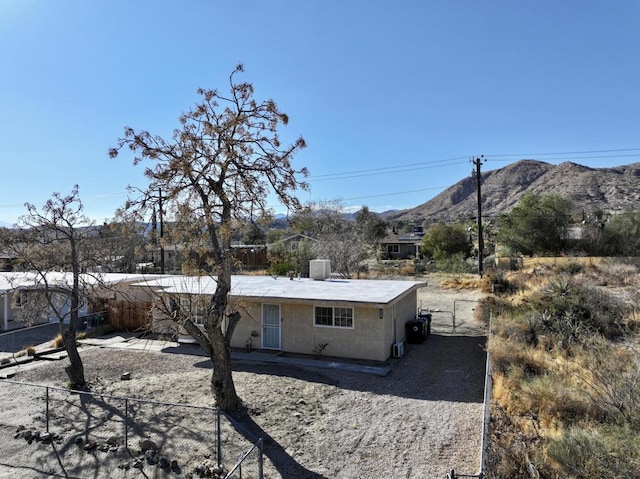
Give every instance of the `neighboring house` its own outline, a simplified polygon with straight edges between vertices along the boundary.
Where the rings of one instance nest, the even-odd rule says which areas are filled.
[[[303,234],[297,234],[287,237],[273,243],[267,244],[267,251],[271,251],[275,249],[281,249],[281,251],[289,253],[294,253],[298,251],[302,243],[306,242],[310,243],[314,243],[318,241],[317,239],[307,236]]]
[[[422,227],[415,227],[411,233],[401,234],[392,233],[388,235],[380,242],[387,259],[409,259],[417,257],[419,254],[419,250],[424,234]]]
[[[405,322],[416,318],[417,307],[417,291],[424,283],[413,281],[363,280],[318,280],[303,278],[288,279],[283,277],[234,275],[231,282],[230,304],[236,305],[242,316],[236,328],[231,343],[234,348],[261,349],[304,354],[321,354],[329,356],[381,361],[402,350],[401,344],[405,339]],[[137,283],[140,287],[151,289],[167,304],[171,301],[185,309],[189,309],[198,322],[199,312],[215,289],[215,280],[209,277],[167,276]],[[170,319],[155,315],[154,330],[168,333],[177,326]],[[206,300],[199,303],[197,297]]]
[[[111,273],[91,274],[82,276],[82,283],[89,286],[79,313],[83,316],[94,312],[107,311],[112,324],[117,327],[127,329],[135,329],[147,323],[151,306],[152,292],[138,287],[132,288],[130,284],[154,277],[154,275],[138,275]],[[43,289],[42,278],[34,273],[20,272],[0,272],[0,330],[4,331],[24,326],[58,321],[58,317],[42,295]],[[72,280],[71,273],[50,272],[45,275],[51,289],[69,290]],[[62,293],[53,293],[52,300],[57,310],[65,314],[69,313],[70,304],[68,296]]]

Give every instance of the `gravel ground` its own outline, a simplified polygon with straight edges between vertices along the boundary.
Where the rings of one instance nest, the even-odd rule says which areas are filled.
[[[471,290],[443,290],[435,283],[419,291],[419,304],[433,310],[432,334],[423,344],[407,345],[404,357],[388,360],[391,372],[384,377],[342,370],[311,368],[241,361],[234,364],[234,379],[238,392],[250,411],[250,421],[235,432],[265,437],[265,478],[368,478],[443,478],[453,468],[459,473],[475,474],[479,471],[485,365],[485,328],[473,320],[473,309],[482,294]],[[94,391],[103,394],[151,399],[158,401],[211,405],[210,380],[210,363],[194,346],[190,354],[169,354],[165,352],[94,348],[82,352],[87,377]],[[19,372],[13,380],[61,386],[66,383],[63,360]],[[11,458],[3,454],[0,464],[0,477],[36,477],[11,468]],[[92,474],[78,477],[117,477],[112,469],[109,475]],[[247,442],[227,455],[232,458],[246,447]],[[131,372],[132,380],[120,381],[123,371]],[[134,469],[127,473],[120,471],[123,477],[134,477]],[[186,477],[192,471],[184,469],[181,474]],[[226,443],[235,437],[229,432]],[[190,413],[189,420],[199,420]]]

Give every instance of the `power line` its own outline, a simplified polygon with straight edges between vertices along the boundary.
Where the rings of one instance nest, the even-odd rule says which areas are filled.
[[[342,198],[341,201],[350,201],[363,199],[374,198],[389,196],[393,196],[414,193],[422,192],[432,190],[445,189],[452,185],[448,185],[446,186],[442,186],[413,190],[405,190],[401,192],[389,193],[385,193],[381,194],[364,196],[348,198]]]
[[[640,151],[640,148],[628,148],[626,149],[621,149],[599,150],[575,151],[562,152],[548,153],[533,153],[505,154],[495,155],[493,154],[485,155],[485,157],[498,157],[511,156],[509,157],[518,156],[542,156],[565,155],[581,154],[602,153],[612,153],[617,152],[636,151]]]
[[[359,170],[337,173],[332,173],[314,176],[312,175],[309,177],[316,181],[322,181],[332,179],[335,177],[347,175],[366,176],[370,174],[376,174],[372,172],[394,172],[391,170],[419,167],[422,165],[432,165],[439,164],[436,166],[448,166],[451,164],[460,164],[458,163],[448,163],[450,162],[469,159],[467,155],[466,157],[460,157],[442,160],[435,160],[431,161],[385,167],[367,169],[363,170]],[[347,178],[351,178],[354,176],[344,176]],[[431,166],[423,166],[426,167],[433,167]]]
[[[634,157],[640,157],[640,153],[638,154],[616,155],[605,155],[589,156],[555,157],[550,159],[557,160],[565,160],[567,161],[587,159],[609,159],[613,158]],[[508,162],[519,161],[523,158],[513,158],[513,157],[501,159],[490,159],[492,158],[491,154],[486,156],[489,157],[489,161],[496,162]]]

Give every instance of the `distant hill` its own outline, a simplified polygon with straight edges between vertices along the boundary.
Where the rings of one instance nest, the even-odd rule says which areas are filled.
[[[499,169],[482,172],[482,214],[487,217],[498,216],[509,212],[525,192],[532,192],[538,194],[558,194],[571,200],[577,207],[588,211],[598,209],[608,212],[618,212],[626,210],[640,210],[640,163],[610,168],[591,168],[570,162],[554,165],[535,160],[522,160]],[[466,177],[427,202],[410,209],[383,213],[385,220],[424,221],[430,222],[434,221],[476,217],[477,213],[476,177]]]

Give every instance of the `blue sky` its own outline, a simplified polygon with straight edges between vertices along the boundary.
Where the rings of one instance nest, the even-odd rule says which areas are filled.
[[[556,164],[567,160],[598,168],[640,162],[640,2],[588,0],[485,1],[469,0],[349,0],[177,1],[0,0],[0,152],[3,172],[0,193],[0,222],[12,223],[25,211],[24,202],[42,204],[53,192],[68,193],[76,183],[87,214],[99,222],[112,217],[115,209],[126,201],[126,185],[145,186],[141,166],[134,167],[128,153],[109,160],[107,153],[128,126],[169,137],[180,113],[198,101],[197,87],[225,89],[229,74],[239,61],[245,64],[243,79],[254,83],[257,100],[272,98],[291,120],[280,136],[287,141],[303,135],[309,146],[296,157],[294,166],[309,168],[311,192],[299,195],[303,202],[340,200],[347,209],[367,205],[374,211],[415,207],[471,173],[471,157],[485,154],[484,170],[498,169],[520,159],[533,158]]]

